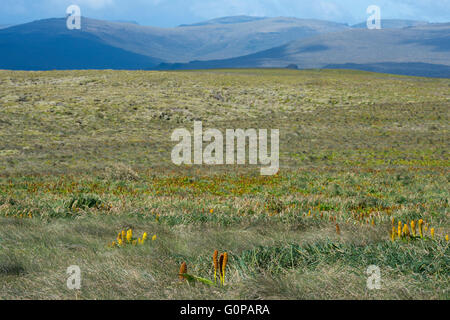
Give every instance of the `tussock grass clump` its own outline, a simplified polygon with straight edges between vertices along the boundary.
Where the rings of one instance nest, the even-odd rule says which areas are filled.
[[[26,273],[26,271],[24,266],[17,257],[13,254],[0,254],[0,276],[18,276],[22,275]]]
[[[75,195],[70,199],[68,200],[67,204],[67,208],[71,209],[75,209],[100,208],[100,207],[102,203],[101,199],[99,198],[95,195],[81,194],[77,194],[79,195]]]
[[[139,174],[130,167],[126,165],[121,163],[117,163],[109,166],[104,169],[104,172],[102,176],[106,179],[118,180],[127,181],[137,181],[141,180]]]
[[[406,274],[412,273],[421,276],[430,277],[436,274],[450,274],[450,247],[443,242],[437,243],[422,243],[416,246],[404,246],[387,241],[380,243],[376,243],[361,245],[338,243],[334,243],[330,241],[317,242],[319,243],[302,245],[292,244],[283,246],[261,247],[243,252],[238,256],[234,257],[236,263],[243,272],[263,270],[267,272],[276,273],[282,272],[287,268],[300,269],[304,268],[313,270],[319,266],[330,265],[339,262],[354,268],[364,268],[375,263],[380,267],[387,267],[391,270]]]

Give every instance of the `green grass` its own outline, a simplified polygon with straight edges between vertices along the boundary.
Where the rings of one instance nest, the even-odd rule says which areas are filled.
[[[449,299],[449,245],[444,238],[449,232],[449,134],[450,80],[394,76],[351,71],[235,70],[210,70],[186,72],[73,71],[55,72],[20,72],[0,71],[0,285],[0,299],[428,299]],[[280,174],[269,177],[259,176],[259,166],[174,166],[170,160],[170,134],[175,128],[184,127],[191,131],[195,120],[202,120],[204,128],[280,128]],[[178,281],[179,264],[186,261],[190,275],[213,279],[212,253],[216,249],[230,254],[225,287]],[[435,239],[431,239],[429,229],[424,239],[390,240],[392,218],[403,223],[423,218],[428,228],[435,228]],[[157,235],[157,239],[138,246],[109,248],[120,230],[132,228],[135,235]],[[82,272],[82,287],[80,291],[67,290],[66,268],[78,264]],[[373,264],[381,267],[381,290],[368,290],[366,269]],[[340,226],[340,235],[336,234],[336,224]]]

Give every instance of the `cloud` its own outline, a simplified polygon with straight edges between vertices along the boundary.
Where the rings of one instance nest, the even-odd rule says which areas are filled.
[[[277,16],[284,16],[327,20],[342,21],[352,17],[348,8],[339,1],[327,1],[323,0],[309,1],[275,0],[233,0],[221,1],[193,0],[189,11],[194,15],[205,19],[213,17],[240,15],[268,16],[272,17]],[[365,8],[361,7],[362,14],[365,14]]]
[[[102,9],[109,6],[114,5],[114,0],[73,0],[74,4],[77,3],[81,6],[85,6],[95,10]]]
[[[270,8],[267,4],[266,1],[250,0],[245,1],[241,0],[229,0],[224,3],[223,1],[216,1],[194,0],[190,6],[189,10],[193,15],[207,19],[207,18],[228,16],[237,15],[242,15],[263,16],[267,15]]]
[[[78,5],[81,9],[85,8],[86,9],[100,10],[105,9],[114,5],[116,1],[112,0],[43,0],[35,2],[40,2],[40,5],[44,8],[64,6],[68,7],[70,5]]]

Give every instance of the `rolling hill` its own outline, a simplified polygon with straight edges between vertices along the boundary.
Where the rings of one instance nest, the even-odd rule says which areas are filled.
[[[159,69],[194,69],[217,68],[277,68],[295,64],[300,68],[347,68],[372,71],[376,70],[391,73],[414,75],[448,77],[450,76],[450,23],[445,24],[430,24],[407,28],[374,30],[362,29],[353,29],[341,32],[320,35],[292,42],[288,44],[246,56],[223,60],[203,61],[193,61],[187,64],[162,64]]]
[[[206,60],[236,57],[264,50],[296,40],[319,34],[349,29],[347,25],[324,21],[289,18],[268,18],[230,17],[188,26],[172,28],[161,28],[142,26],[132,23],[102,21],[82,17],[82,30],[67,30],[65,18],[45,19],[0,30],[0,47],[2,51],[0,58],[0,68],[8,69],[27,68],[35,69],[48,68],[44,61],[38,61],[40,58],[34,57],[29,61],[23,56],[37,55],[44,58],[50,56],[49,64],[54,64],[56,68],[90,68],[102,65],[96,62],[85,64],[83,62],[93,58],[88,51],[94,46],[99,47],[98,59],[113,59],[113,54],[125,62],[123,66],[106,62],[105,67],[122,69],[132,67],[151,68],[162,61],[177,62],[187,62],[197,59]],[[76,44],[77,55],[72,57],[58,56],[62,52],[66,52],[68,43]]]
[[[401,28],[419,26],[428,24],[428,22],[424,21],[413,20],[391,19],[381,19],[381,27],[384,29]],[[367,27],[367,22],[362,22],[352,26],[352,28],[359,28],[366,29]]]
[[[41,23],[33,23],[15,26],[0,31],[0,69],[25,70],[91,69],[140,69],[144,66],[152,67],[158,65],[162,60],[138,54],[107,44],[94,34],[77,30],[66,30],[64,21],[60,19],[52,19]]]

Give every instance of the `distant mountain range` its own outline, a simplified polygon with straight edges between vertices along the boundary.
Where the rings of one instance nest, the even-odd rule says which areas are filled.
[[[205,61],[195,61],[185,64],[162,64],[159,69],[196,69],[219,68],[277,68],[295,64],[299,69],[310,68],[344,68],[412,75],[448,77],[450,65],[450,24],[427,24],[418,26],[399,29],[386,29],[378,30],[356,29],[320,35],[301,40],[294,41],[282,46],[249,55],[228,59]]]
[[[450,24],[431,24],[421,21],[395,20],[382,20],[382,30],[368,30],[364,23],[351,26],[344,24],[326,21],[280,17],[276,18],[238,16],[220,18],[199,23],[171,28],[161,28],[141,26],[133,22],[113,22],[82,18],[81,30],[67,30],[65,18],[47,19],[0,29],[0,69],[40,70],[61,69],[172,69],[273,67],[324,68],[344,68],[412,75],[450,77]]]
[[[424,21],[409,20],[391,19],[382,19],[381,22],[381,27],[385,29],[388,28],[401,28],[410,27],[428,24],[428,22]],[[367,27],[367,22],[363,22],[352,26],[352,28],[362,28],[366,29]]]

